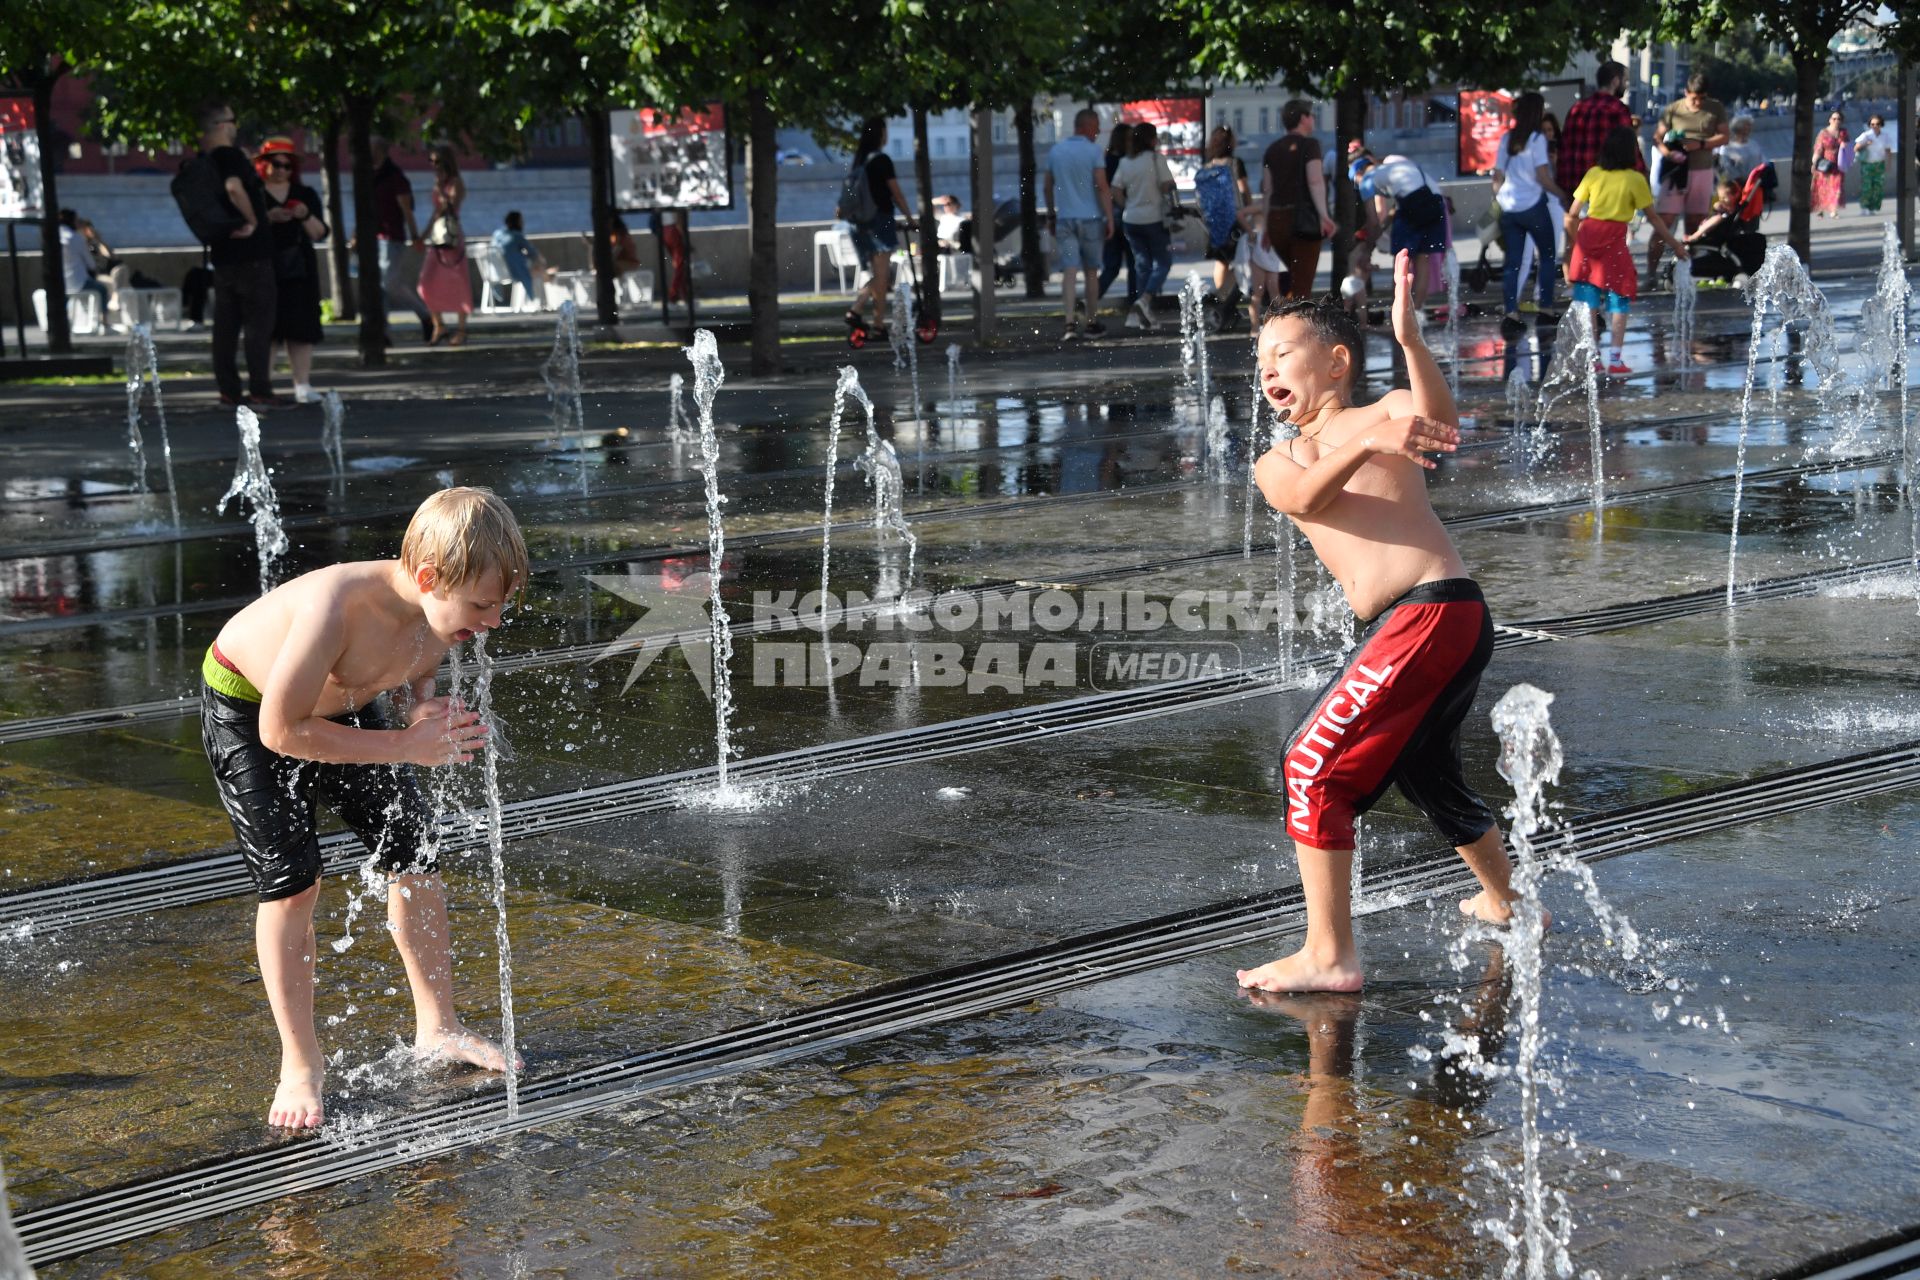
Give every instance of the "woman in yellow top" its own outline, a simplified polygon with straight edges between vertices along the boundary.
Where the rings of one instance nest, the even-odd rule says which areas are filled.
[[[1653,208],[1654,198],[1645,175],[1637,170],[1638,136],[1631,126],[1619,126],[1610,131],[1603,141],[1598,165],[1588,170],[1573,194],[1573,203],[1565,218],[1565,230],[1573,245],[1568,272],[1574,300],[1589,305],[1597,318],[1603,308],[1611,322],[1611,348],[1606,372],[1621,376],[1631,372],[1623,358],[1625,327],[1632,299],[1637,296],[1637,272],[1627,242],[1628,224],[1637,210],[1644,210],[1657,235],[1681,258],[1688,256],[1688,248],[1673,236],[1667,222]]]

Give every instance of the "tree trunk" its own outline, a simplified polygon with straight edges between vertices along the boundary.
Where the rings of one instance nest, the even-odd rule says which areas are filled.
[[[776,121],[763,86],[748,91],[748,149],[747,186],[750,252],[748,289],[751,341],[751,372],[758,377],[779,373],[779,263],[778,259]]]
[[[596,107],[583,113],[582,118],[590,149],[590,222],[592,230],[591,260],[594,272],[597,321],[601,326],[614,327],[619,321],[617,285],[612,253],[612,158],[609,115],[605,109]],[[667,281],[659,286],[665,290]]]
[[[976,318],[976,341],[983,346],[990,344],[994,336],[996,289],[996,265],[993,206],[993,155],[991,141],[992,110],[978,107],[972,115],[972,192],[974,261],[973,284]]]
[[[1036,184],[1037,168],[1034,139],[1034,117],[1031,98],[1023,98],[1014,110],[1019,149],[1019,194],[1021,214],[1021,253],[1026,296],[1030,298],[1044,298],[1048,271],[1040,239]]]
[[[1335,198],[1333,216],[1337,226],[1333,243],[1330,290],[1338,295],[1343,277],[1348,273],[1355,242],[1355,232],[1361,224],[1358,189],[1351,177],[1346,158],[1350,141],[1363,140],[1367,119],[1367,101],[1364,89],[1350,84],[1336,98],[1336,140],[1333,177]]]
[[[328,115],[323,134],[323,163],[328,219],[331,235],[328,257],[332,268],[332,294],[334,318],[339,321],[351,321],[359,312],[352,291],[351,261],[346,227],[339,155],[339,146],[343,129],[343,119],[337,111]]]
[[[54,84],[60,73],[55,70],[35,74],[31,81],[40,158],[43,210],[40,223],[42,285],[46,296],[48,349],[52,355],[70,354],[73,349],[64,278],[64,253],[59,234],[60,229],[51,98]]]
[[[387,312],[380,261],[379,224],[371,146],[374,103],[370,97],[357,95],[347,98],[346,107],[354,181],[355,254],[358,266],[359,344],[362,367],[378,368],[386,365]]]
[[[918,195],[920,228],[919,233],[920,257],[923,284],[921,308],[924,322],[937,327],[940,321],[939,257],[940,251],[932,202],[933,198],[928,129],[928,110],[917,104],[912,109],[915,179]]]
[[[1824,43],[1817,54],[1804,55],[1796,49],[1793,56],[1796,75],[1796,98],[1794,111],[1793,154],[1790,177],[1790,214],[1788,244],[1803,263],[1810,263],[1811,189],[1813,171],[1813,146],[1816,103],[1826,66]]]

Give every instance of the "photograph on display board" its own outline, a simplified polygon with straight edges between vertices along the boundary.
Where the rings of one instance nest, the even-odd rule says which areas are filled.
[[[1159,132],[1158,150],[1166,159],[1180,189],[1190,191],[1202,159],[1204,144],[1205,99],[1200,97],[1135,100],[1122,104],[1118,120],[1130,123],[1143,122],[1153,124]]]
[[[721,104],[711,104],[703,110],[684,110],[676,115],[649,109],[611,112],[615,207],[626,211],[727,209],[733,206],[732,177],[724,109]]]
[[[0,220],[33,220],[42,217],[43,209],[39,146],[32,103],[24,98],[0,97]]]
[[[1497,166],[1499,141],[1509,128],[1514,95],[1502,90],[1462,90],[1459,95],[1458,126],[1458,176],[1485,176]]]

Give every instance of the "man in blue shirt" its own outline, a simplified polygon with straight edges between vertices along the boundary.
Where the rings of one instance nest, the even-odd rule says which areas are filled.
[[[1090,108],[1076,112],[1073,135],[1053,145],[1047,159],[1045,189],[1049,227],[1055,236],[1065,312],[1065,340],[1075,340],[1080,332],[1075,310],[1078,275],[1083,269],[1087,277],[1086,334],[1098,336],[1106,331],[1096,317],[1099,300],[1098,280],[1105,242],[1113,233],[1114,221],[1104,156],[1097,142],[1100,127],[1099,114]]]
[[[525,237],[522,215],[517,211],[509,211],[505,216],[503,226],[492,233],[491,240],[492,246],[499,251],[514,282],[520,285],[529,303],[537,309],[541,296],[535,286],[533,272],[535,264],[539,264],[545,275],[550,277],[555,273],[554,268],[545,265],[539,253]]]

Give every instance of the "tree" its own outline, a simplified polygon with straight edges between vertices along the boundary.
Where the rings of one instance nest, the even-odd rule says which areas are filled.
[[[1920,16],[1911,5],[1888,9],[1874,0],[1709,0],[1696,4],[1671,0],[1652,27],[1655,34],[1678,40],[1709,40],[1730,37],[1746,23],[1762,40],[1784,46],[1794,71],[1794,146],[1789,185],[1789,245],[1803,262],[1810,262],[1811,196],[1816,104],[1826,81],[1832,40],[1849,27],[1874,28],[1883,40],[1908,57],[1920,56]]]
[[[637,101],[669,109],[723,100],[732,119],[748,121],[749,294],[752,371],[759,376],[777,372],[779,339],[776,124],[781,122],[826,133],[851,116],[868,114],[880,104],[897,105],[900,91],[881,0],[818,0],[805,8],[802,22],[793,6],[769,0],[657,0],[639,8],[633,47],[633,72]]]
[[[371,143],[376,133],[411,130],[421,122],[420,104],[439,104],[442,119],[462,122],[458,134],[479,146],[499,142],[498,114],[485,110],[472,73],[479,59],[470,14],[457,0],[284,0],[268,9],[247,0],[206,0],[196,4],[147,4],[115,15],[116,39],[89,64],[112,87],[98,114],[109,135],[154,149],[197,134],[194,109],[210,95],[224,97],[250,119],[341,121],[347,138],[354,176],[353,231],[358,272],[361,364],[374,368],[386,362],[386,309],[380,263]],[[334,235],[349,234],[336,222]]]
[[[52,92],[60,77],[92,55],[94,41],[112,38],[116,19],[94,0],[56,4],[43,0],[13,0],[4,23],[0,23],[0,78],[15,91],[30,95],[34,108],[43,207],[40,222],[42,285],[46,297],[49,352],[63,355],[73,350],[67,313],[63,255],[59,234],[57,179],[58,151],[52,118]]]
[[[1279,77],[1294,90],[1336,100],[1336,156],[1342,157],[1364,127],[1365,96],[1435,83],[1518,84],[1564,65],[1575,51],[1609,46],[1622,30],[1652,22],[1657,0],[1541,0],[1523,8],[1504,9],[1474,0],[1428,0],[1403,16],[1383,15],[1375,9],[1285,0],[1170,0],[1169,9],[1190,25],[1197,45],[1196,66],[1223,79],[1256,83]],[[1341,275],[1359,219],[1357,193],[1343,163],[1333,166],[1337,197],[1334,275]]]
[[[1705,74],[1715,96],[1727,101],[1748,100],[1783,96],[1791,92],[1795,81],[1795,72],[1791,61],[1771,51],[1750,24],[1743,23],[1732,32],[1704,47],[1693,49],[1692,68]]]

